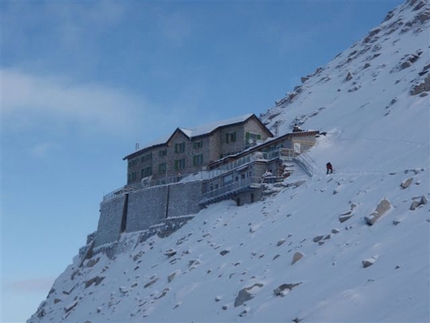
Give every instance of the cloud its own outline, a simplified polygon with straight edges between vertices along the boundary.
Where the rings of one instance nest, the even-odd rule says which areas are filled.
[[[42,277],[44,278],[39,278],[27,280],[16,281],[7,283],[5,287],[12,292],[26,293],[29,292],[43,292],[49,290],[52,286],[55,280],[55,277]]]
[[[2,116],[4,125],[9,129],[15,127],[22,128],[46,126],[53,127],[72,125],[79,130],[87,129],[93,131],[100,132],[119,133],[137,127],[137,118],[154,109],[142,98],[118,88],[113,88],[97,84],[75,84],[68,79],[56,77],[32,75],[9,69],[0,71],[0,76],[2,80]],[[45,145],[45,149],[39,148],[40,152],[49,148]]]

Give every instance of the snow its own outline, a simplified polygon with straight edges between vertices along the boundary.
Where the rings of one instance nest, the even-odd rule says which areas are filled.
[[[429,8],[428,2],[419,10],[412,10],[417,2],[410,1],[396,10],[390,20],[384,22],[370,42],[359,42],[337,57],[301,85],[302,91],[290,101],[273,108],[263,115],[271,128],[277,121],[282,133],[287,132],[294,123],[299,122],[302,129],[317,129],[327,132],[308,153],[315,171],[311,178],[302,172],[294,172],[281,187],[272,187],[273,193],[262,201],[238,207],[231,201],[210,205],[177,231],[163,239],[155,236],[142,243],[138,243],[139,233],[126,234],[121,237],[122,252],[111,259],[99,253],[79,267],[76,263],[69,266],[57,279],[50,294],[29,322],[234,322],[429,322],[430,316],[429,203],[425,204],[430,196],[429,181],[429,96],[409,95],[413,81],[429,62],[428,26],[415,23],[406,31],[401,31],[417,14]],[[371,226],[365,220],[385,198],[391,207]],[[419,59],[409,67],[398,71],[397,67],[403,56],[423,50]],[[325,164],[329,161],[334,165],[334,174],[325,175]],[[242,305],[234,306],[239,293],[246,299]],[[399,19],[404,22],[393,31],[392,23]],[[413,210],[410,205],[415,201],[424,201]],[[410,178],[411,182],[405,189],[400,185]],[[343,215],[352,216],[343,222],[338,219]],[[353,75],[351,80],[345,81],[348,71]],[[358,85],[359,90],[347,91]],[[363,68],[367,61],[372,66]]]
[[[194,129],[182,128],[177,128],[181,131],[189,138],[191,138],[211,133],[211,132],[220,127],[237,123],[244,122],[254,114],[246,114],[244,115],[224,120],[214,122],[204,125],[198,127]],[[170,135],[161,137],[153,142],[148,143],[145,147],[139,150],[143,150],[155,146],[159,145],[166,144],[172,135],[171,133]]]

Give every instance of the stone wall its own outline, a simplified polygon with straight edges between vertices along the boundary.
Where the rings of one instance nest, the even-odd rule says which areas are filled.
[[[199,212],[201,208],[199,205],[199,203],[202,197],[202,181],[193,181],[195,182],[178,183],[170,185],[167,218],[176,217],[184,215],[195,214]]]
[[[134,191],[129,193],[129,198],[127,216],[126,232],[132,232],[146,229],[160,222],[160,220],[166,218],[167,200],[169,186],[163,185]]]
[[[172,218],[194,214],[198,213],[201,208],[199,204],[201,198],[202,186],[202,181],[194,181],[153,187],[132,191],[101,203],[100,212],[100,216],[94,246],[95,249],[105,244],[113,243],[119,240],[121,232],[133,232],[146,230],[163,222]]]
[[[97,235],[95,241],[95,247],[97,247],[107,243],[113,242],[118,240],[120,234],[121,228],[121,222],[122,220],[125,201],[126,200],[125,195],[122,195],[106,201],[102,202],[100,206],[100,214],[97,231]]]

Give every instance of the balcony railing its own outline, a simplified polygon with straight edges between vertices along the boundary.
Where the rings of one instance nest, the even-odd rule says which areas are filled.
[[[250,188],[259,188],[262,182],[262,177],[248,177],[248,178],[237,180],[239,181],[234,181],[219,188],[211,190],[202,194],[201,204],[207,204],[216,199],[221,199],[228,196]]]

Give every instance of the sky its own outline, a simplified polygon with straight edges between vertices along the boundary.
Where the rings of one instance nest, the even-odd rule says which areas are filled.
[[[46,296],[55,278],[63,271],[86,241],[86,235],[96,230],[99,213],[99,204],[103,195],[124,185],[126,180],[126,165],[122,158],[134,150],[136,141],[142,146],[171,132],[178,126],[188,128],[249,113],[263,113],[301,81],[300,77],[310,74],[365,35],[382,21],[387,13],[403,1],[117,1],[1,2],[1,186],[2,322],[25,322]]]

